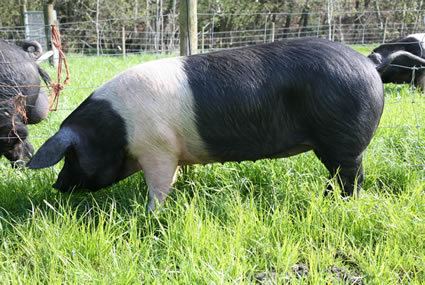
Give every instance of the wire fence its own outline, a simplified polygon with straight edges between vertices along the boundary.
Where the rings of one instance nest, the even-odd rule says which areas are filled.
[[[395,10],[393,11],[373,11],[334,13],[330,21],[327,12],[307,13],[257,13],[248,15],[256,20],[244,29],[223,28],[224,23],[229,19],[246,18],[248,14],[204,13],[198,13],[199,22],[207,23],[198,29],[198,50],[205,51],[263,43],[278,40],[305,37],[320,37],[351,44],[369,44],[380,43],[414,33],[425,31],[424,20],[425,10]],[[148,16],[128,18],[119,18],[91,21],[60,23],[60,29],[63,39],[65,53],[94,54],[151,53],[174,53],[178,52],[179,43],[178,16],[174,14],[166,14],[159,16]],[[25,36],[25,26],[19,27],[0,27],[0,38],[12,41],[22,40]],[[389,18],[399,20],[389,22]],[[38,34],[42,34],[43,27]],[[39,41],[45,40],[40,37]]]
[[[226,17],[238,17],[247,14],[219,14],[201,13],[197,15],[206,24],[199,28],[198,39],[198,52],[206,52],[214,50],[225,49],[296,38],[307,37],[315,37],[326,38],[352,45],[365,45],[369,48],[412,34],[425,32],[424,16],[425,10],[366,11],[361,14],[344,12],[344,14],[334,13],[330,22],[326,13],[308,13],[308,23],[300,21],[305,15],[301,13],[257,13],[248,15],[257,18],[256,23],[262,23],[242,30],[228,30],[218,29],[216,25],[221,24]],[[69,86],[65,86],[65,96],[70,96],[74,93],[89,94],[99,86],[92,83],[92,78],[96,78],[103,82],[111,78],[117,73],[144,60],[143,56],[150,55],[157,57],[164,55],[177,55],[179,47],[178,16],[169,14],[161,16],[160,21],[155,17],[125,18],[75,22],[59,24],[63,48],[70,60],[71,74],[79,73]],[[412,130],[419,137],[423,136],[422,114],[425,103],[424,96],[412,91],[410,97],[395,96],[386,100],[387,106],[410,106],[414,124],[393,123],[379,126],[383,130],[387,129]],[[25,27],[21,27],[0,27],[0,38],[13,42],[25,40]],[[61,102],[55,116],[64,117],[78,106],[80,102]],[[388,18],[402,18],[394,15],[409,15],[414,18],[408,23],[402,21],[389,23]],[[31,134],[29,139],[44,141],[55,132],[57,128],[52,128],[51,133],[43,135]],[[418,74],[424,67],[402,66]],[[412,167],[425,167],[425,160],[421,163],[411,163]],[[296,24],[286,25],[288,15]],[[46,67],[51,75],[56,71],[50,67]],[[418,144],[419,149],[425,153],[425,146]],[[424,46],[420,43],[421,51]],[[40,88],[47,88],[43,84]]]

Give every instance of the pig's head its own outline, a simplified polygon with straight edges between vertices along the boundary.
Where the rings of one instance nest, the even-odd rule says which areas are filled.
[[[413,34],[415,35],[410,35],[406,37],[397,39],[386,43],[381,44],[380,46],[376,47],[368,57],[376,64],[380,64],[388,58],[393,54],[399,52],[403,52],[411,54],[418,57],[425,57],[425,55],[423,51],[424,47],[423,43],[425,40],[425,34]]]
[[[12,163],[12,166],[17,166],[25,163],[32,157],[34,150],[27,138],[28,136],[28,129],[26,124],[31,124],[38,123],[46,117],[48,112],[48,98],[46,92],[40,89],[40,93],[36,96],[32,95],[28,96],[21,96],[19,95],[13,98],[4,100],[1,104],[2,113],[0,111],[0,156],[3,155]],[[28,92],[32,92],[32,90],[27,90]]]
[[[367,56],[377,65],[383,62],[383,60],[393,53],[399,51],[405,51],[405,46],[399,43],[386,43],[381,45],[374,49],[370,55]]]
[[[3,155],[11,161],[14,166],[30,159],[33,153],[33,148],[27,139],[28,131],[26,124],[32,124],[37,123],[46,118],[49,109],[47,91],[40,89],[40,76],[47,85],[50,83],[50,76],[36,64],[35,60],[42,52],[40,44],[33,41],[26,41],[22,43],[21,47],[0,40],[0,48],[2,59],[0,63],[0,106],[0,156]]]
[[[422,67],[425,66],[425,47],[423,43],[425,39],[425,34],[414,34],[406,37],[383,44],[374,49],[372,53],[368,57],[375,65],[384,83],[394,83],[398,84],[403,83],[409,83],[413,82],[415,86],[425,87],[424,74]]]
[[[28,164],[28,167],[34,169],[50,167],[58,163],[61,159],[65,158],[64,166],[60,172],[57,180],[53,187],[62,192],[66,192],[74,190],[82,190],[95,191],[113,184],[139,170],[137,161],[128,156],[126,150],[127,141],[124,121],[111,107],[109,102],[102,100],[95,100],[90,97],[85,101],[63,122],[59,131],[43,144]]]
[[[4,112],[0,116],[6,118],[0,118],[0,155],[4,155],[12,164],[12,166],[17,166],[22,163],[29,160],[32,156],[34,151],[32,146],[27,139],[28,133],[27,127],[25,125],[21,120],[18,115],[13,116],[8,112]]]

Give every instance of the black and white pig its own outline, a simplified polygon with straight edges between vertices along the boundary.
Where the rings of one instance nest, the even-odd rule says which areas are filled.
[[[42,78],[47,85],[51,80],[46,72],[40,68],[36,61],[42,54],[42,50],[39,43],[32,41],[25,41],[19,46],[0,40],[0,156],[3,155],[13,163],[23,160],[27,160],[33,155],[33,148],[27,139],[28,133],[26,123],[34,124],[39,122],[47,116],[49,106],[47,92],[40,88]]]
[[[394,84],[411,83],[425,90],[425,33],[421,33],[417,34],[412,34],[406,37],[400,38],[381,45],[374,49],[372,53],[368,57],[374,62],[379,73],[384,83],[396,83]]]
[[[351,195],[363,182],[362,156],[378,125],[383,109],[384,100],[382,82],[372,62],[344,45],[320,39],[311,38],[281,42],[150,62],[136,66],[120,74],[99,88],[78,107],[62,124],[59,131],[44,144],[29,162],[28,167],[34,169],[52,166],[65,157],[65,163],[53,187],[65,192],[75,189],[97,190],[112,184],[140,170],[144,171],[150,198],[148,209],[153,210],[156,202],[162,203],[170,191],[178,166],[183,165],[286,157],[310,150],[314,151],[333,177],[338,172],[344,195]]]

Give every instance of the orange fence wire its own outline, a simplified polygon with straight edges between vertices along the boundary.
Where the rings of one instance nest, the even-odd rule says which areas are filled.
[[[59,56],[58,60],[57,73],[57,82],[51,83],[52,91],[50,98],[50,105],[49,107],[50,111],[56,111],[58,106],[59,99],[60,93],[63,89],[65,85],[69,83],[70,79],[70,75],[67,60],[65,55],[62,49],[61,37],[58,29],[56,25],[51,25],[51,35],[52,43],[57,50]],[[62,73],[62,64],[65,68],[66,74],[65,80],[61,83]]]

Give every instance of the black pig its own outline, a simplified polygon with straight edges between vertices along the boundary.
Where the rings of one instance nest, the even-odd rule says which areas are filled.
[[[368,57],[374,62],[379,73],[384,83],[393,83],[397,84],[410,83],[425,90],[425,47],[424,43],[425,39],[425,33],[420,34],[414,34],[385,43],[377,47],[373,51]]]
[[[40,88],[42,78],[46,84],[49,84],[50,79],[47,73],[39,67],[36,61],[42,54],[41,46],[37,42],[31,41],[25,41],[19,46],[0,40],[0,155],[3,155],[10,160],[13,164],[22,160],[27,160],[33,155],[33,148],[27,139],[28,133],[26,123],[34,124],[39,122],[47,116],[48,110],[48,97],[46,91]]]

